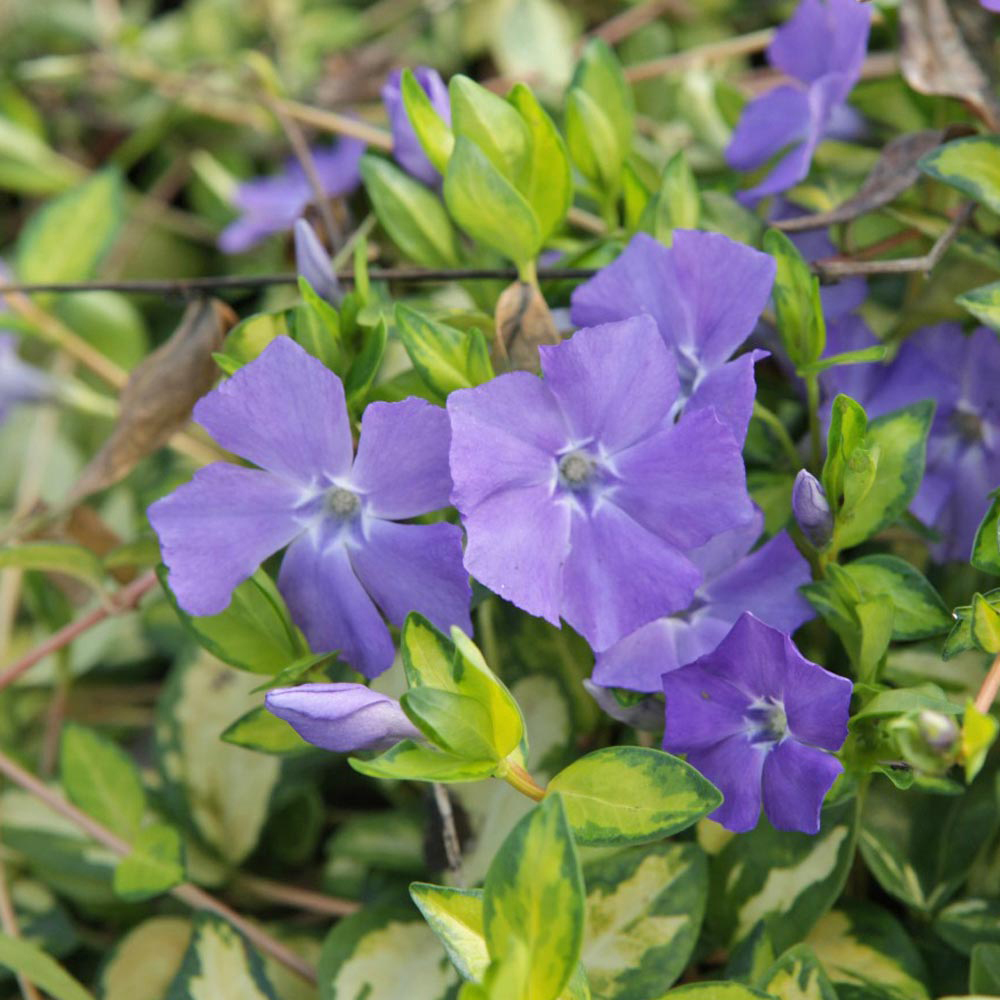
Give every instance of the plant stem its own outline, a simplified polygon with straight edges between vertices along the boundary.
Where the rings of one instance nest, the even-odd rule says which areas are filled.
[[[822,467],[822,457],[821,434],[819,415],[819,390],[818,375],[807,375],[805,379],[807,391],[810,444],[811,465],[814,473],[818,475]]]
[[[282,943],[219,900],[192,883],[184,883],[169,890],[170,894],[196,909],[214,913],[231,924],[256,946],[310,983],[317,982],[315,969]],[[23,768],[12,759],[0,751],[0,772],[20,787],[38,798],[55,812],[73,823],[104,847],[121,857],[131,854],[131,845],[80,810]]]
[[[518,265],[518,278],[522,283],[531,285],[538,289],[538,276],[536,260],[533,258]]]
[[[1000,691],[1000,653],[994,660],[976,696],[974,704],[977,710],[984,714],[988,713]]]
[[[10,937],[19,939],[21,936],[7,880],[6,868],[2,856],[0,856],[0,928]],[[24,1000],[42,1000],[41,996],[36,987],[22,974],[18,974],[17,979],[21,994]]]
[[[519,764],[507,759],[504,763],[506,768],[501,776],[507,783],[526,796],[536,801],[541,801],[546,793],[545,789],[538,785],[527,771]]]
[[[331,916],[346,916],[354,913],[361,909],[361,904],[355,901],[330,896],[299,887],[252,875],[241,873],[236,875],[232,883],[233,887],[268,902],[277,903],[313,913]]]
[[[772,411],[755,400],[753,407],[753,416],[765,424],[772,432],[788,458],[792,468],[796,470],[802,467],[802,459],[796,447],[782,421]]]

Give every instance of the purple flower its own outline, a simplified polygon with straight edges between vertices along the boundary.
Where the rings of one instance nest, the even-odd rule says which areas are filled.
[[[798,593],[799,587],[811,581],[810,567],[784,531],[751,553],[763,527],[763,516],[758,510],[747,524],[718,535],[689,555],[704,577],[688,608],[644,626],[597,656],[593,677],[596,684],[649,692],[660,691],[662,673],[680,668],[715,649],[744,611],[750,611],[766,623],[790,634],[814,615],[809,605]]]
[[[922,329],[907,340],[892,364],[868,364],[834,368],[823,375],[823,390],[830,397],[841,391],[860,402],[871,419],[928,398],[937,404],[928,443],[926,469],[923,482],[911,506],[912,513],[941,534],[941,541],[932,548],[939,560],[967,560],[978,526],[989,505],[988,494],[1000,484],[1000,404],[996,392],[1000,371],[1000,341],[994,332],[981,327],[967,337],[958,324],[946,323]],[[858,349],[877,341],[861,323],[839,330],[833,346],[839,350]]]
[[[996,13],[1000,13],[1000,0],[980,0],[981,5],[987,10]]]
[[[313,190],[300,164],[291,159],[280,174],[257,178],[240,184],[234,196],[234,204],[243,213],[219,235],[219,248],[226,253],[233,254],[245,252],[270,235],[289,230],[313,200]],[[332,147],[312,149],[311,154],[323,189],[328,197],[343,196],[354,190],[360,182],[359,161],[365,149],[365,142],[344,138]]]
[[[843,767],[828,751],[838,751],[846,737],[852,686],[846,678],[831,673],[802,657],[789,637],[746,612],[716,649],[693,663],[662,676],[666,700],[666,724],[663,746],[667,752],[687,754],[688,761],[723,791],[724,803],[710,817],[734,832],[746,832],[756,825],[762,805],[774,828],[817,834],[822,801]]]
[[[21,360],[17,352],[17,340],[13,335],[0,333],[0,422],[4,421],[12,407],[25,404],[52,401],[58,397],[58,385],[48,374]]]
[[[797,475],[793,485],[791,502],[795,520],[806,537],[815,548],[822,548],[831,540],[833,529],[833,516],[824,490],[818,479],[803,468]]]
[[[296,269],[299,276],[306,279],[317,295],[334,305],[338,305],[342,297],[338,280],[332,268],[331,258],[317,236],[311,224],[305,218],[299,218],[294,225],[294,240]]]
[[[673,353],[680,381],[678,404],[689,414],[709,407],[742,443],[752,411],[755,389],[753,366],[765,353],[753,351],[730,362],[732,355],[752,331],[769,298],[776,270],[773,258],[719,234],[677,230],[670,249],[646,234],[636,234],[620,257],[574,291],[572,298],[572,318],[579,326],[591,326],[646,314],[654,320],[665,343]]]
[[[389,77],[382,90],[382,99],[388,115],[393,138],[393,157],[410,174],[427,185],[434,185],[440,182],[440,175],[427,156],[422,147],[407,114],[401,91],[401,70],[395,70]],[[447,86],[436,70],[426,67],[416,67],[413,71],[415,78],[427,95],[432,106],[446,123],[451,123],[450,99]]]
[[[768,50],[769,63],[793,79],[750,102],[743,112],[726,153],[729,166],[742,171],[757,170],[780,154],[778,161],[762,181],[741,194],[745,200],[753,201],[788,189],[807,176],[814,151],[821,140],[837,127],[837,119],[845,110],[845,101],[859,75],[866,54],[870,19],[869,9],[857,0],[802,0],[793,17],[778,30]]]
[[[294,687],[273,689],[266,694],[265,705],[271,713],[287,722],[304,740],[321,748],[336,752],[349,752],[368,749],[384,750],[405,739],[422,741],[424,737],[411,723],[396,700],[357,683],[309,683]]]
[[[648,315],[580,331],[562,344],[540,348],[544,379],[522,372],[503,375],[477,388],[452,392],[447,404],[452,426],[451,468],[455,486],[451,497],[463,516],[467,534],[466,567],[481,582],[526,611],[558,625],[561,616],[600,651],[642,625],[688,606],[703,576],[689,554],[717,534],[753,519],[739,443],[709,408],[686,413],[675,423],[672,414],[680,389],[674,360]]]
[[[196,404],[194,416],[224,448],[258,465],[258,470],[218,462],[198,471],[191,482],[150,506],[149,519],[158,535],[171,586],[181,607],[193,615],[213,615],[227,607],[234,588],[253,573],[262,561],[288,544],[277,582],[293,616],[315,651],[335,651],[369,678],[387,669],[393,661],[393,641],[377,607],[397,626],[414,609],[443,629],[455,624],[471,632],[468,610],[470,587],[462,563],[460,528],[447,523],[407,524],[396,523],[446,506],[451,485],[448,469],[449,426],[445,411],[417,398],[368,405],[363,415],[359,447],[355,459],[343,387],[338,377],[287,337],[278,337],[255,359]]]

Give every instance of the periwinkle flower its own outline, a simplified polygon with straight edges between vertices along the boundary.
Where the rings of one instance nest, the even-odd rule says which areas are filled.
[[[744,110],[726,153],[727,161],[735,170],[752,171],[764,166],[777,156],[777,162],[761,181],[740,195],[750,202],[788,189],[807,176],[813,155],[821,140],[837,126],[837,118],[846,112],[845,100],[859,77],[866,53],[870,21],[868,6],[856,0],[802,0],[793,17],[777,31],[767,51],[769,63],[792,79],[751,101]]]
[[[753,370],[755,362],[766,354],[754,350],[730,362],[731,357],[752,331],[769,298],[776,270],[773,258],[719,234],[678,229],[670,249],[646,234],[636,234],[622,254],[572,294],[572,319],[579,326],[591,326],[645,314],[652,318],[675,360],[680,383],[677,405],[688,413],[710,407],[738,440],[743,442],[752,411],[756,388]]]
[[[382,99],[389,118],[393,141],[393,156],[403,169],[417,179],[428,185],[434,185],[440,182],[440,175],[427,156],[422,147],[407,114],[401,91],[402,70],[396,70],[390,75],[382,89]],[[436,70],[428,67],[416,67],[413,71],[414,76],[427,95],[432,106],[446,123],[451,121],[450,99],[447,86]]]
[[[850,395],[863,405],[871,419],[923,400],[933,400],[937,406],[928,441],[925,477],[910,509],[914,515],[938,532],[942,540],[931,547],[938,560],[968,560],[977,528],[989,505],[989,493],[1000,484],[1000,400],[995,389],[1000,382],[1000,342],[996,333],[982,327],[967,336],[958,324],[946,323],[922,329],[908,339],[890,364],[865,364],[831,369],[822,376],[823,389],[830,398],[839,391]],[[838,349],[856,349],[877,342],[864,325],[838,332]]]
[[[447,404],[452,426],[451,464],[454,502],[462,514],[467,533],[466,568],[486,586],[524,610],[558,625],[561,616],[600,651],[648,622],[688,606],[703,576],[689,554],[715,535],[752,520],[755,510],[746,491],[745,471],[738,442],[710,408],[687,412],[676,422],[672,416],[680,391],[675,361],[649,316],[580,330],[568,341],[539,349],[544,380],[525,372],[508,373],[476,388],[452,392]]]
[[[725,801],[710,817],[733,832],[746,832],[756,826],[762,805],[775,829],[817,834],[823,800],[843,767],[831,752],[839,749],[846,738],[852,683],[803,658],[788,636],[746,612],[716,649],[693,663],[663,675],[667,719],[662,747],[669,752],[686,754],[689,762],[721,789]]]
[[[987,10],[996,13],[1000,13],[1000,0],[980,0],[981,6]]]
[[[688,607],[643,626],[597,656],[593,676],[594,684],[646,692],[661,691],[663,673],[680,668],[714,649],[746,610],[751,612],[764,622],[789,634],[815,615],[807,602],[799,595],[799,588],[812,580],[809,566],[785,531],[775,536],[758,549],[751,552],[763,529],[763,515],[758,510],[747,524],[718,535],[689,555],[704,577]]]
[[[791,502],[793,514],[798,525],[809,542],[817,549],[823,548],[831,539],[833,530],[833,518],[831,509],[822,485],[811,473],[804,469],[797,474],[793,486]]]
[[[294,239],[296,270],[299,276],[306,279],[317,295],[334,305],[339,304],[342,298],[338,280],[333,270],[330,256],[320,241],[312,225],[305,218],[299,218],[294,225]]]
[[[271,713],[287,722],[304,740],[323,749],[335,752],[351,752],[370,749],[386,749],[405,739],[423,740],[423,736],[411,723],[396,700],[358,683],[308,683],[299,686],[273,689],[265,695],[265,705]]]
[[[224,229],[219,238],[219,248],[226,253],[233,254],[245,252],[270,235],[288,231],[314,199],[314,193],[304,170],[296,160],[289,160],[282,173],[250,180],[238,185],[233,202],[242,215]],[[360,140],[344,138],[331,147],[311,149],[311,154],[322,189],[329,198],[351,193],[360,183],[359,163],[366,144]]]
[[[370,678],[389,668],[394,657],[393,641],[378,609],[399,626],[410,611],[419,611],[441,629],[456,624],[470,632],[468,577],[462,566],[461,529],[448,523],[410,524],[397,523],[447,506],[451,484],[448,468],[449,427],[446,411],[417,398],[368,405],[364,413],[356,458],[341,379],[284,335],[196,404],[193,416],[226,449],[258,465],[256,470],[222,462],[200,469],[189,483],[149,507],[149,519],[158,535],[171,586],[181,607],[193,615],[212,615],[226,608],[234,588],[253,573],[262,561],[288,544],[277,581],[292,615],[316,651],[338,651],[346,661]]]
[[[5,420],[11,408],[18,405],[54,401],[58,396],[58,385],[52,377],[35,367],[21,360],[17,352],[17,339],[11,334],[0,333],[0,423]]]

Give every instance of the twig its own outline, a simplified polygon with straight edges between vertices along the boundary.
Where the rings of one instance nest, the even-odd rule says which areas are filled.
[[[171,894],[195,909],[213,912],[231,924],[256,946],[310,983],[317,982],[315,969],[282,943],[219,900],[191,883],[184,883],[169,890]],[[121,857],[131,854],[131,845],[69,802],[0,751],[0,771],[16,784],[41,800],[52,810],[75,824],[101,845]]]
[[[0,856],[0,926],[7,935],[13,938],[21,938],[17,919],[7,881],[6,867],[2,856]],[[41,996],[34,984],[18,972],[17,979],[22,997],[26,1000],[42,1000]]]
[[[309,912],[330,916],[346,916],[354,913],[361,909],[361,904],[356,901],[334,897],[260,877],[243,873],[236,876],[232,883],[234,888],[243,890],[263,900],[278,903]]]
[[[442,838],[448,867],[460,888],[463,884],[462,863],[462,852],[451,802],[446,786],[436,782],[431,785],[434,799],[442,823]]]
[[[990,668],[974,701],[976,709],[983,714],[988,713],[1000,691],[1000,655],[996,656]]]
[[[611,18],[587,33],[587,37],[598,37],[610,45],[616,45],[646,25],[665,14],[673,14],[679,18],[689,19],[694,11],[687,0],[646,0]],[[577,49],[582,49],[584,43],[582,40]]]
[[[64,647],[94,626],[109,617],[134,608],[146,593],[155,587],[158,581],[155,572],[151,570],[114,594],[103,604],[56,631],[53,635],[0,672],[0,690],[6,688],[47,656]]]
[[[371,147],[387,152],[392,151],[392,137],[388,131],[351,117],[291,100],[279,99],[277,103],[285,114],[297,121],[332,133],[362,140]]]
[[[976,204],[969,202],[964,204],[948,227],[937,239],[927,254],[921,256],[878,261],[840,260],[832,259],[816,261],[813,266],[822,279],[838,279],[850,276],[911,273],[922,272],[927,276],[936,267],[974,211]]]
[[[764,50],[770,43],[774,36],[774,29],[765,29],[718,42],[697,46],[687,50],[626,67],[624,71],[626,79],[633,83],[658,77],[708,63],[751,54]]]

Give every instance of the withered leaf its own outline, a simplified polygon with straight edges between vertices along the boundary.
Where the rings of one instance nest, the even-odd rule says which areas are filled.
[[[819,228],[851,220],[888,204],[914,184],[920,177],[919,162],[921,157],[941,144],[959,136],[970,134],[973,130],[963,125],[954,125],[944,129],[923,130],[898,137],[887,144],[877,162],[856,194],[829,211],[775,222],[773,226],[786,232],[795,232]]]
[[[211,354],[220,349],[224,336],[238,318],[228,306],[217,300],[198,300],[188,306],[177,329],[166,342],[154,351],[136,367],[122,391],[120,413],[111,435],[81,474],[70,493],[67,503],[71,505],[122,480],[140,460],[158,449],[189,420],[194,403],[210,390],[219,372]]]
[[[538,348],[542,345],[552,345],[560,343],[561,339],[548,306],[538,289],[533,285],[522,282],[514,282],[504,290],[497,302],[495,313],[496,336],[493,344],[492,357],[495,371],[516,370],[536,372],[541,368]]]
[[[975,53],[992,35],[989,21],[990,15],[972,0],[905,0],[899,7],[901,38],[900,64],[904,78],[915,91],[934,96],[948,96],[962,100],[994,131],[1000,130],[1000,103],[995,94],[987,67],[993,66],[991,58],[985,53],[981,59]]]

